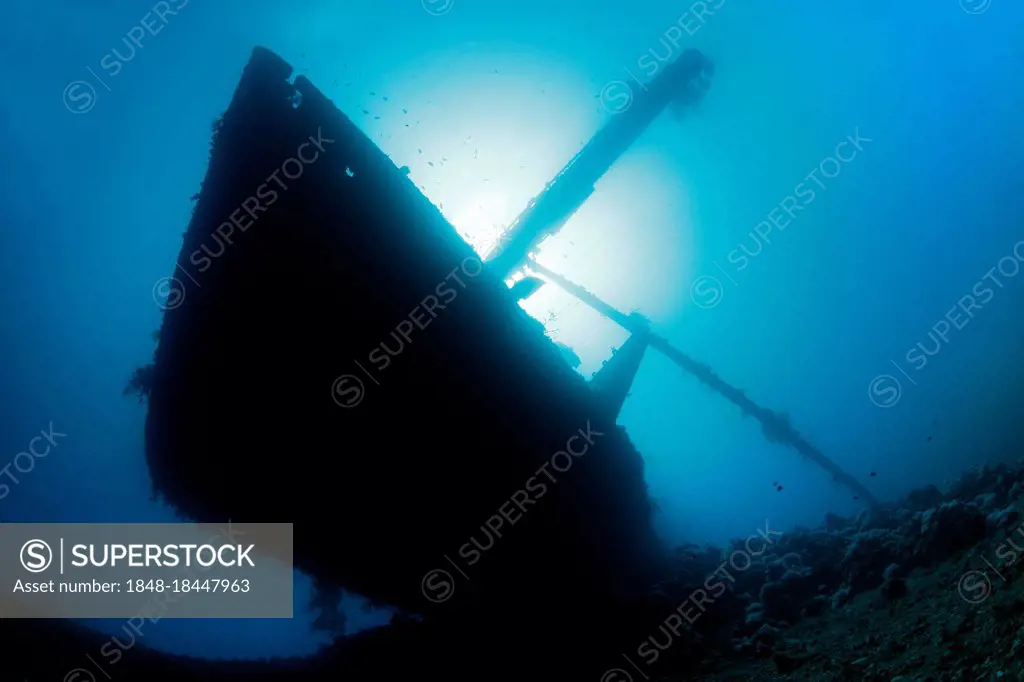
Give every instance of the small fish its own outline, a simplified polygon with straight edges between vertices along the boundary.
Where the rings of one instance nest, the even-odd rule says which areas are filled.
[[[408,110],[405,108],[403,108],[402,111],[403,114],[408,114]]]
[[[871,476],[869,477],[876,477],[876,475],[877,475],[875,471],[871,471],[869,475]]]
[[[932,437],[933,436],[929,435],[926,440],[927,442],[931,442],[932,441]]]
[[[859,496],[854,495],[853,500],[859,500]]]
[[[783,486],[779,485],[776,490],[780,492],[783,491]]]

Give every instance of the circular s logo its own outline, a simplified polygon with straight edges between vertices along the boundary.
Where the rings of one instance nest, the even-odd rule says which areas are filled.
[[[874,405],[881,408],[890,408],[896,405],[900,400],[902,393],[902,388],[900,383],[894,376],[885,374],[877,376],[869,383],[868,392],[869,398]]]
[[[421,588],[422,592],[427,599],[434,603],[442,603],[450,599],[454,592],[454,580],[449,572],[439,569],[435,569],[428,572],[423,578],[421,582]]]
[[[332,397],[335,403],[339,406],[347,409],[355,407],[361,403],[365,393],[365,387],[362,381],[357,377],[350,374],[339,376],[332,385]]]
[[[38,539],[34,539],[26,542],[22,547],[20,553],[20,560],[24,568],[31,573],[39,573],[46,570],[52,562],[53,554],[52,550],[46,542]]]
[[[96,90],[89,82],[78,80],[69,83],[65,88],[63,92],[63,101],[66,108],[69,112],[76,114],[83,114],[87,113],[93,109],[97,101],[97,94]]]
[[[971,570],[960,577],[957,587],[960,597],[969,604],[978,604],[985,600],[992,593],[993,589],[991,581],[983,571],[975,570]]]
[[[690,291],[693,302],[699,307],[705,309],[709,309],[718,305],[724,296],[724,288],[721,282],[716,278],[707,274],[696,279],[691,286]]]
[[[990,7],[992,3],[992,0],[960,0],[960,6],[963,11],[969,14],[977,15],[986,12]]]
[[[629,109],[633,102],[634,98],[633,92],[630,86],[623,81],[616,80],[608,83],[602,88],[600,95],[600,99],[603,106],[609,113],[616,114],[621,113]]]
[[[183,283],[175,277],[163,277],[154,284],[152,291],[153,300],[162,311],[169,311],[177,308],[185,301],[185,288]]]
[[[75,668],[67,673],[64,677],[64,682],[96,682],[96,678],[90,671],[83,668]]]
[[[421,4],[424,10],[429,14],[435,16],[441,16],[450,12],[454,4],[455,0],[421,0]]]

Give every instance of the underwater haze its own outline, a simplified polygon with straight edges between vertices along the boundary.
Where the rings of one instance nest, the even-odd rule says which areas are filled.
[[[172,273],[208,161],[211,124],[223,113],[255,45],[274,50],[314,83],[401,167],[482,257],[528,203],[598,130],[629,107],[652,77],[689,47],[698,48],[716,64],[711,88],[697,107],[666,111],[610,169],[571,221],[536,250],[536,260],[623,311],[647,315],[654,330],[765,408],[784,415],[804,439],[884,501],[931,483],[941,487],[969,467],[1021,457],[1024,362],[1024,167],[1024,5],[1006,0],[820,3],[678,2],[407,0],[285,2],[266,0],[7,0],[0,47],[8,65],[0,131],[4,159],[0,275],[3,375],[0,457],[5,465],[43,430],[67,434],[0,498],[0,516],[5,522],[172,521],[175,513],[153,498],[142,446],[146,404],[121,394],[134,369],[151,361],[162,312],[156,297],[159,280]],[[653,350],[648,350],[619,420],[643,455],[659,533],[668,544],[715,542],[748,535],[769,520],[774,529],[818,525],[828,512],[854,516],[866,502],[785,443],[767,437],[759,422]],[[292,621],[166,621],[145,634],[148,646],[214,658],[313,653],[329,635],[311,633],[310,579],[299,574]],[[522,305],[580,357],[579,371],[589,378],[629,336],[615,324],[549,283]],[[389,614],[367,611],[354,595],[346,599],[349,632],[386,623]],[[318,453],[266,452],[265,467],[300,468]],[[95,620],[89,626],[115,633],[121,623]]]

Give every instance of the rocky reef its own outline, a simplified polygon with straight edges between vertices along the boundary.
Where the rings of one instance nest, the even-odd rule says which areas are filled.
[[[940,681],[1024,679],[1024,581],[1015,582],[1017,561],[1024,546],[1024,459],[1016,465],[985,466],[966,473],[946,492],[932,486],[914,491],[903,500],[863,511],[853,519],[829,514],[820,527],[786,530],[767,527],[754,536],[719,547],[683,546],[674,551],[674,567],[652,592],[667,616],[636,651],[659,673],[674,679],[699,679],[922,680]]]

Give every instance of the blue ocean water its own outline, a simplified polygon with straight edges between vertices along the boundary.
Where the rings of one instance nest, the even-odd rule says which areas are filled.
[[[141,447],[145,405],[121,395],[131,371],[150,360],[160,317],[153,286],[172,270],[207,161],[210,125],[227,106],[242,68],[256,44],[274,49],[321,88],[412,177],[470,243],[483,252],[565,162],[683,48],[698,47],[717,63],[712,89],[697,109],[662,116],[608,173],[582,210],[537,252],[539,260],[623,310],[646,313],[660,333],[765,406],[785,413],[804,436],[884,500],[929,483],[942,484],[971,465],[1019,457],[1024,239],[1022,96],[1024,6],[1001,0],[947,0],[898,6],[873,0],[846,7],[807,2],[756,8],[734,0],[628,3],[530,0],[511,4],[458,0],[380,0],[375,3],[170,0],[120,3],[8,0],[0,48],[8,65],[2,105],[3,211],[0,251],[4,378],[0,464],[11,463],[0,513],[4,521],[173,521],[173,513],[152,500]],[[661,510],[657,524],[666,541],[720,541],[770,524],[779,529],[818,524],[827,511],[853,515],[864,504],[792,450],[767,441],[755,422],[652,351],[643,364],[621,419],[647,461],[647,480]],[[294,621],[162,621],[144,636],[147,646],[204,656],[245,657],[312,652],[326,637],[310,634],[309,580],[298,576]],[[594,373],[627,335],[613,324],[548,285],[524,305]],[[67,434],[28,471],[14,470],[14,459],[40,431]],[[351,630],[386,622],[386,614],[368,614],[351,598]],[[300,467],[304,453],[267,454],[267,467]],[[115,633],[121,623],[97,620],[91,626]]]

